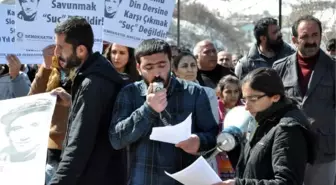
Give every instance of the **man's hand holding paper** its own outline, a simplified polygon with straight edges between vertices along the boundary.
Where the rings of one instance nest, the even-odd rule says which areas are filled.
[[[199,149],[200,145],[200,141],[199,137],[195,134],[192,134],[187,140],[179,142],[179,143],[175,145],[175,146],[180,148],[184,150],[186,152],[190,154],[196,155]]]

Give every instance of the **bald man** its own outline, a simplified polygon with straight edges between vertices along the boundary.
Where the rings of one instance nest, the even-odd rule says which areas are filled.
[[[218,52],[217,56],[218,60],[217,62],[218,64],[230,69],[233,69],[232,54],[226,51],[222,51]]]
[[[209,87],[215,89],[217,85],[217,84],[221,78],[229,74],[234,75],[234,73],[229,69],[218,64],[217,63],[217,53],[216,49],[214,45],[211,41],[207,40],[203,40],[203,41],[198,42],[194,48],[193,54],[196,57],[199,70],[198,72],[197,79],[199,81],[200,85]]]
[[[235,69],[235,67],[237,63],[237,62],[244,56],[238,53],[234,54],[232,56],[232,62],[234,67]]]

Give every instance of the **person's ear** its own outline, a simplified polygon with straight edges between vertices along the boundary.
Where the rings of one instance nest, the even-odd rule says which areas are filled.
[[[261,42],[262,43],[266,43],[267,41],[267,37],[265,36],[260,36],[259,38]]]
[[[275,95],[271,97],[271,101],[274,103],[275,103],[279,101],[281,97],[280,95]]]
[[[83,45],[79,45],[76,49],[76,54],[78,58],[82,59],[86,58],[86,57],[88,54],[87,48]]]
[[[140,69],[140,65],[137,61],[136,66],[137,70],[140,76],[142,76],[142,74]]]
[[[298,39],[294,36],[292,36],[292,42],[296,47],[298,43]]]

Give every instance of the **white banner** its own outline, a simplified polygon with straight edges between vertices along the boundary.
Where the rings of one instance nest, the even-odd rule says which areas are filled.
[[[29,51],[22,49],[18,49],[15,44],[15,16],[16,18],[15,9],[15,5],[12,5],[0,4],[0,59],[0,64],[8,63],[7,62],[5,57],[9,54],[14,54],[20,59],[21,63],[26,64],[33,64],[31,63],[37,64],[42,62],[43,60],[41,51]]]
[[[16,41],[23,49],[34,49],[41,50],[45,47],[55,42],[54,35],[54,31],[56,24],[63,21],[72,16],[80,16],[86,19],[91,24],[94,34],[95,40],[93,50],[101,52],[102,48],[102,31],[104,11],[104,1],[88,0],[34,0],[26,1],[16,0],[16,9],[18,13],[16,17]]]
[[[42,94],[7,100],[0,101],[0,180],[0,184],[4,185],[15,184],[43,185],[45,181],[45,171],[47,151],[48,140],[50,125],[56,102],[56,97],[46,93]]]
[[[139,45],[142,40],[152,38],[160,38],[164,40],[166,39],[172,18],[173,13],[175,4],[175,0],[105,0],[104,22],[104,26],[103,39],[108,42],[115,43],[135,48]]]

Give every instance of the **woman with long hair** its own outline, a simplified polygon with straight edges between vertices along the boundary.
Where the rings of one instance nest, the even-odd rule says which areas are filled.
[[[140,80],[140,76],[136,68],[136,65],[134,53],[134,49],[132,48],[121,45],[114,43],[108,45],[104,52],[104,55],[111,63],[118,72],[123,75],[127,75],[129,77],[130,81],[134,82]]]
[[[226,114],[233,108],[239,105],[241,105],[240,96],[241,98],[241,92],[240,83],[239,79],[235,76],[231,75],[227,75],[222,78],[217,85],[216,89],[216,93],[218,98],[219,126],[220,133],[224,127],[223,124],[224,119]],[[220,177],[222,180],[226,180],[234,177],[235,175],[233,166],[231,164],[226,152],[220,152],[216,157],[217,164],[218,168],[218,173]],[[235,156],[239,158],[239,153]]]

